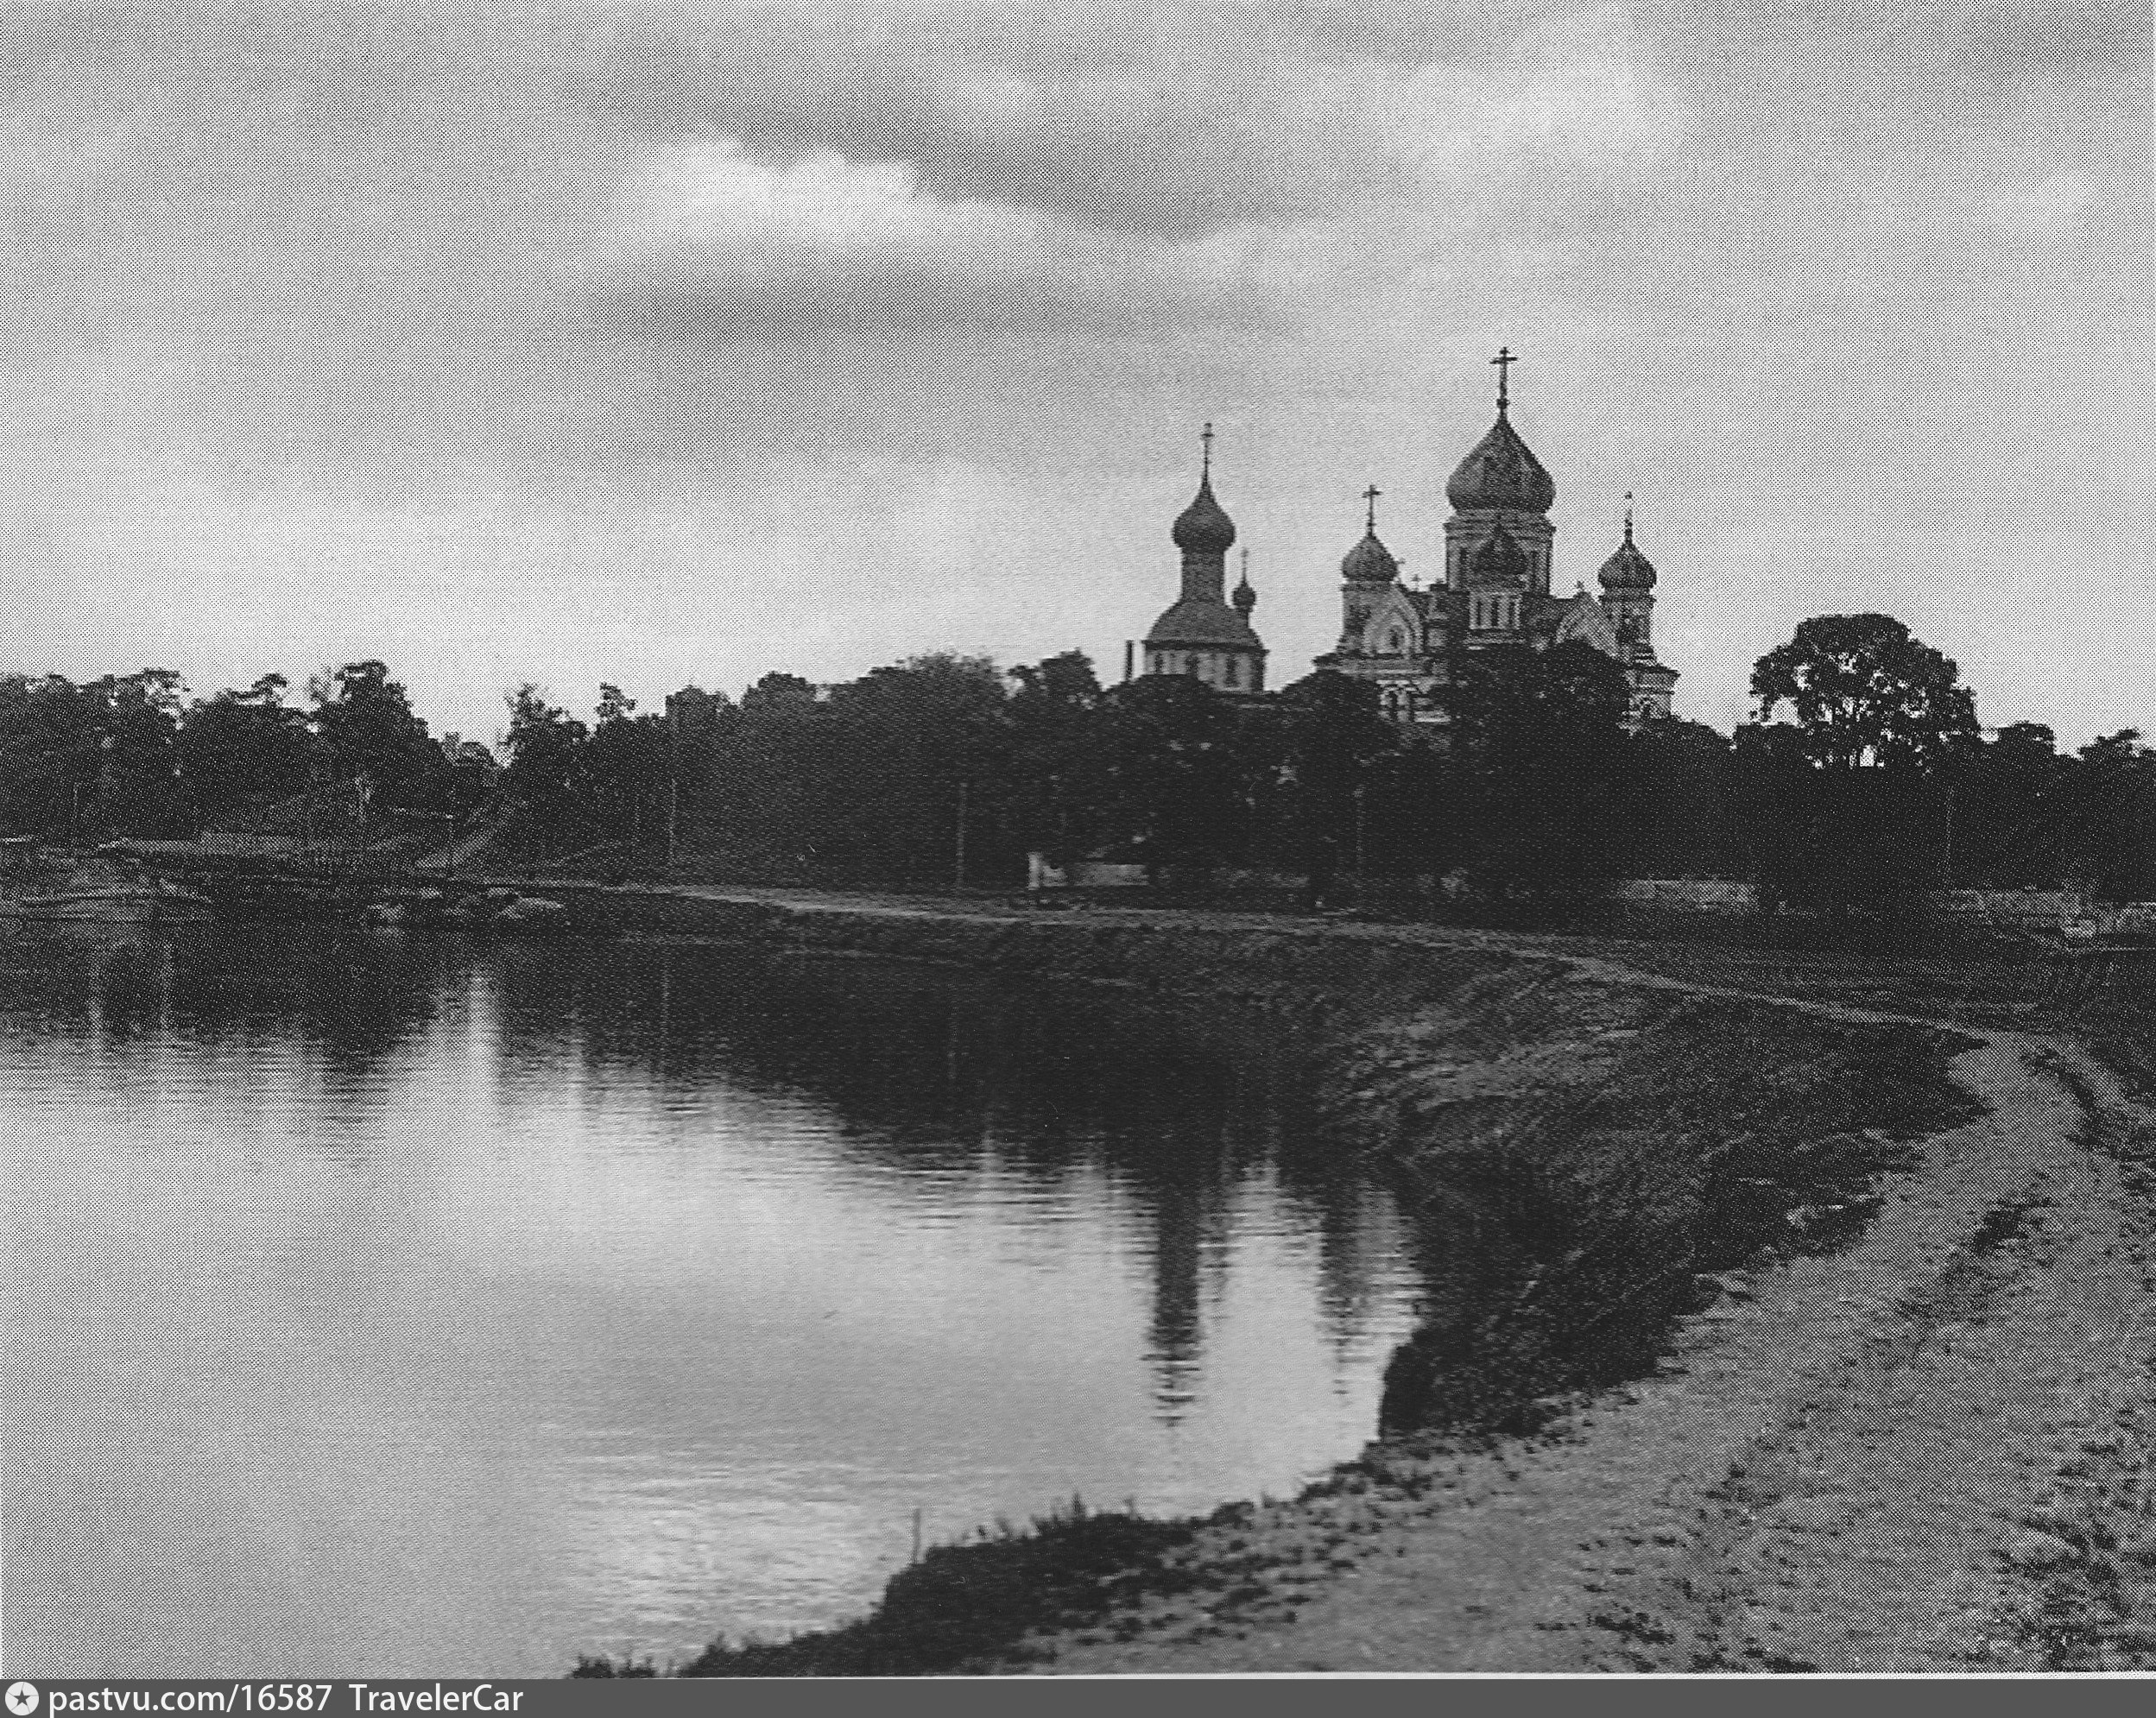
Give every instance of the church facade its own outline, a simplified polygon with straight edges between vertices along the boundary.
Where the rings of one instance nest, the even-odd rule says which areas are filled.
[[[1598,569],[1599,596],[1579,585],[1570,597],[1552,591],[1555,483],[1510,420],[1507,371],[1514,356],[1500,351],[1497,420],[1453,472],[1445,487],[1451,514],[1445,527],[1442,579],[1425,588],[1405,580],[1400,562],[1376,533],[1376,486],[1366,490],[1366,530],[1341,563],[1342,628],[1337,643],[1314,664],[1375,685],[1384,714],[1404,725],[1436,729],[1445,723],[1445,693],[1455,654],[1510,646],[1544,650],[1566,641],[1582,641],[1622,666],[1630,690],[1632,726],[1668,717],[1677,672],[1657,657],[1652,632],[1657,572],[1635,542],[1628,500],[1622,540]],[[1211,490],[1210,426],[1199,495],[1174,525],[1174,540],[1184,551],[1184,595],[1162,616],[1145,641],[1145,673],[1193,674],[1223,692],[1262,691],[1263,647],[1248,619],[1256,597],[1244,577],[1230,610],[1222,599],[1225,555],[1236,532]]]
[[[1204,451],[1198,495],[1173,523],[1172,539],[1182,554],[1181,590],[1175,602],[1157,619],[1144,641],[1146,674],[1187,674],[1221,692],[1246,696],[1263,692],[1266,651],[1249,620],[1257,597],[1248,579],[1247,563],[1231,600],[1224,597],[1226,556],[1236,538],[1236,528],[1213,494],[1211,481],[1211,425],[1204,431]]]

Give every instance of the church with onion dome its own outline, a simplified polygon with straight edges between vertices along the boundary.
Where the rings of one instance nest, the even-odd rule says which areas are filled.
[[[1516,645],[1540,650],[1576,641],[1602,652],[1622,666],[1631,691],[1631,725],[1668,717],[1677,671],[1659,660],[1652,638],[1656,570],[1636,543],[1628,498],[1622,541],[1598,569],[1599,596],[1578,584],[1570,597],[1552,593],[1554,481],[1510,420],[1508,371],[1514,356],[1501,350],[1496,420],[1447,481],[1442,583],[1412,586],[1376,529],[1377,486],[1366,490],[1365,532],[1341,563],[1343,622],[1339,641],[1314,665],[1375,684],[1385,715],[1403,724],[1435,728],[1446,723],[1444,696],[1453,653]],[[1173,539],[1183,553],[1183,592],[1145,639],[1145,673],[1192,674],[1224,693],[1261,692],[1265,651],[1249,619],[1256,597],[1245,576],[1229,601],[1223,598],[1225,559],[1236,531],[1211,490],[1210,426],[1198,496],[1174,524]]]
[[[1211,479],[1211,425],[1206,425],[1203,438],[1204,449],[1198,495],[1174,522],[1171,537],[1181,553],[1181,593],[1155,622],[1144,641],[1145,672],[1149,674],[1187,674],[1223,693],[1247,696],[1263,692],[1266,651],[1249,620],[1256,599],[1245,568],[1231,599],[1224,596],[1227,554],[1236,540],[1236,528],[1213,494]]]

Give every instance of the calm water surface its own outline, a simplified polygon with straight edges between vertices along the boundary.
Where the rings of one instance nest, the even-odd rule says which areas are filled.
[[[865,960],[775,960],[693,944],[556,947],[304,931],[125,931],[0,932],[0,1110],[9,1232],[2,1648],[20,1674],[562,1674],[583,1649],[686,1656],[713,1634],[779,1633],[857,1615],[908,1555],[917,1509],[930,1542],[1070,1499],[1179,1512],[1295,1487],[1371,1435],[1383,1361],[1412,1325],[1418,1288],[1405,1228],[1387,1194],[1305,1145],[1278,1056],[1228,1020],[1208,1030],[1074,988],[1026,988]]]

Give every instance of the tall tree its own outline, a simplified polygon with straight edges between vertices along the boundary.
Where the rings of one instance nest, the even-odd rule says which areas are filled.
[[[1884,614],[1817,616],[1800,623],[1791,641],[1757,660],[1750,680],[1761,722],[1772,722],[1786,705],[1813,762],[1830,767],[1933,768],[1979,734],[1972,696],[1951,660],[1916,639],[1903,623]]]
[[[741,710],[725,694],[689,685],[667,697],[663,718],[663,781],[659,805],[661,834],[655,838],[655,851],[668,862],[691,850],[713,855],[723,849],[738,863],[742,813],[739,757],[730,753],[744,723]]]
[[[1214,865],[1244,852],[1249,834],[1249,813],[1236,712],[1229,702],[1192,677],[1151,674],[1119,685],[1103,695],[1099,739],[1088,793],[1098,807],[1103,843],[1140,853],[1149,868]]]
[[[2120,900],[2156,899],[2156,751],[2142,743],[2140,731],[2129,729],[2099,738],[2081,750],[2065,777],[2060,799],[2068,867],[2074,881],[2107,900]]]
[[[9,833],[75,837],[95,832],[108,699],[95,687],[79,686],[60,676],[9,676],[0,677],[0,821]]]
[[[1570,641],[1541,652],[1513,647],[1477,653],[1457,663],[1450,701],[1464,761],[1463,797],[1469,831],[1470,870],[1482,888],[1500,896],[1553,900],[1590,892],[1616,870],[1627,856],[1632,832],[1624,786],[1623,727],[1631,694],[1622,667],[1590,645]]]
[[[1882,614],[1818,616],[1800,623],[1791,641],[1758,660],[1751,679],[1761,723],[1771,725],[1786,707],[1797,746],[1816,774],[1787,787],[1795,799],[1775,812],[1776,820],[1802,827],[1801,868],[1789,875],[1790,899],[1826,906],[1838,918],[1857,906],[1873,908],[1900,919],[1921,913],[1925,892],[1947,880],[1954,777],[1978,742],[1974,699],[1951,660],[1913,637],[1903,623]]]
[[[584,778],[586,725],[547,701],[542,689],[528,682],[508,696],[510,718],[504,739],[509,759],[503,784],[519,803],[522,838],[543,854],[557,855],[583,843],[591,831],[579,792]]]
[[[1647,722],[1623,743],[1623,766],[1635,828],[1631,862],[1655,875],[1719,875],[1736,865],[1729,838],[1726,805],[1733,772],[1731,740],[1704,724],[1676,719]]]
[[[1281,689],[1275,697],[1282,793],[1278,810],[1290,851],[1298,854],[1306,870],[1313,874],[1344,858],[1360,875],[1367,867],[1370,854],[1371,791],[1379,785],[1378,765],[1398,747],[1397,730],[1381,716],[1376,686],[1331,670],[1319,670]],[[1381,797],[1376,809],[1383,834],[1388,833],[1394,805]]]
[[[597,720],[581,752],[582,793],[596,827],[607,838],[625,843],[633,857],[640,857],[664,844],[672,734],[665,717],[636,715],[636,704],[615,685],[603,684],[595,713]]]
[[[1957,881],[1976,887],[2014,888],[2052,885],[2059,881],[2064,854],[2062,845],[2063,821],[2076,814],[2063,791],[2071,774],[2071,761],[2059,758],[2052,730],[2040,723],[2021,723],[2003,727],[1990,742],[1974,748],[1957,774],[1952,840],[1952,868]]]
[[[730,721],[700,705],[696,713],[712,717],[700,730],[710,743],[708,770],[692,769],[699,729],[692,726],[677,698],[677,739],[685,781],[694,781],[692,823],[702,843],[718,847],[731,867],[746,875],[802,880],[817,873],[825,841],[821,753],[825,713],[814,685],[797,676],[774,672],[747,689]]]
[[[878,669],[832,692],[821,731],[829,752],[817,780],[825,789],[821,815],[827,860],[859,878],[920,882],[947,881],[962,867],[971,877],[1008,875],[1017,865],[1002,801],[1007,743],[1004,676],[987,660],[935,653]]]
[[[1733,857],[1755,889],[1760,913],[1771,918],[1786,904],[1810,905],[1819,872],[1813,849],[1820,840],[1819,768],[1809,755],[1797,728],[1786,723],[1741,723],[1733,737],[1728,800]]]
[[[1102,690],[1090,658],[1072,649],[1009,672],[1017,687],[1008,703],[1011,776],[1007,790],[1013,834],[1027,850],[1040,850],[1058,867],[1078,857],[1095,836],[1098,809],[1088,799],[1089,758],[1096,742]]]
[[[313,725],[322,743],[322,760],[333,783],[351,790],[362,822],[376,810],[424,808],[444,798],[449,790],[449,763],[429,737],[427,724],[413,711],[404,689],[380,660],[369,660],[321,672],[309,680]]]
[[[181,767],[200,816],[215,824],[306,791],[313,740],[305,714],[283,702],[288,682],[282,674],[265,674],[246,690],[225,689],[189,708],[181,723],[177,743]]]
[[[177,742],[185,686],[176,671],[146,667],[136,674],[100,680],[97,687],[106,701],[104,732],[101,738],[99,822],[105,830],[117,834],[157,838],[185,838],[193,834],[193,814],[183,780]]]

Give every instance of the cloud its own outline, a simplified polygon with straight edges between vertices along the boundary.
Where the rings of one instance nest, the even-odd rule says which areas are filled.
[[[686,140],[663,148],[635,174],[626,191],[616,237],[635,250],[703,253],[740,267],[774,268],[864,257],[927,268],[947,262],[971,272],[1031,273],[1040,268],[1041,219],[1031,212],[977,200],[940,199],[922,190],[917,168],[902,161],[854,162],[831,149],[815,150],[784,165],[750,160],[737,138]]]
[[[855,161],[825,149],[780,163],[753,159],[737,138],[666,144],[629,180],[609,227],[604,292],[624,307],[641,332],[684,343],[746,334],[805,340],[863,330],[981,338],[1027,332],[1050,338],[1084,325],[1152,331],[1229,318],[1268,319],[1284,293],[1323,278],[1325,263],[1351,249],[1332,225],[1236,225],[1179,239],[1103,231],[1036,209],[929,193],[916,166],[902,161]]]
[[[1335,36],[1322,53],[1275,35],[1259,51],[1247,34],[1201,28],[1186,37],[1154,29],[1096,70],[1090,56],[1069,55],[1061,66],[962,73],[942,85],[943,99],[996,147],[973,162],[1012,193],[1053,204],[1074,193],[1094,224],[1114,229],[1313,218],[1413,196],[1428,171],[1496,173],[1590,162],[1674,142],[1691,123],[1687,104],[1655,65],[1624,3],[1546,16],[1508,36],[1451,28],[1415,49],[1375,29]],[[1249,22],[1261,33],[1276,22],[1259,8]]]
[[[1509,262],[1531,268],[1533,243],[1514,216],[1522,200],[1546,200],[1550,180],[1590,175],[1682,138],[1691,120],[1685,104],[1651,70],[1624,6],[1608,5],[1540,23],[1492,60],[1413,63],[1347,56],[1311,65],[1229,54],[1207,34],[1155,33],[1106,68],[1043,65],[1031,48],[1015,66],[967,59],[907,85],[914,154],[882,158],[850,155],[828,142],[791,148],[735,132],[657,140],[625,177],[608,224],[607,280],[601,289],[639,333],[685,343],[748,336],[802,340],[866,332],[958,337],[1150,329],[1163,349],[1192,330],[1236,323],[1284,334],[1390,281],[1440,286],[1453,272],[1432,247],[1464,256],[1502,229]]]
[[[1196,425],[1222,422],[1223,480],[1265,594],[1260,618],[1283,673],[1333,636],[1335,567],[1375,476],[1402,553],[1424,561],[1443,516],[1442,477],[1486,420],[1489,351],[1512,343],[1521,420],[1559,475],[1566,543],[1594,535],[1592,497],[1665,489],[1669,516],[1786,518],[1826,497],[1879,490],[1929,528],[2064,513],[2096,543],[2137,541],[2149,224],[2145,22],[2121,35],[2096,4],[1957,0],[1928,12],[1842,0],[1767,9],[1429,0],[1238,0],[1199,10],[1151,0],[855,5],[628,0],[213,6],[50,5],[0,14],[0,364],[13,404],[0,433],[0,545],[54,618],[28,621],[19,647],[85,674],[170,655],[207,679],[380,654],[439,698],[477,679],[490,717],[501,681],[673,683],[784,666],[826,679],[943,642],[1022,654],[1117,641],[1158,610]],[[1765,647],[1756,608],[1718,588],[1712,553],[1666,565],[1666,615]],[[1793,603],[1850,557],[1807,542],[1754,559]],[[1997,576],[1968,612],[2006,637],[2048,625],[2043,603]],[[2100,555],[2075,564],[2083,598],[2114,613]]]
[[[1518,205],[1539,160],[1590,164],[1636,150],[1664,104],[1619,9],[1562,15],[1509,42],[1453,16],[1300,46],[1297,7],[1257,3],[1203,19],[1125,3],[1094,11],[971,3],[854,20],[782,8],[561,4],[509,16],[475,7],[311,6],[205,19],[116,7],[58,8],[0,29],[0,58],[22,73],[3,111],[0,329],[18,396],[66,437],[190,445],[205,465],[269,483],[288,464],[397,470],[408,483],[471,463],[572,471],[721,455],[688,391],[705,377],[697,351],[745,338],[767,348],[849,344],[848,376],[803,388],[800,365],[778,364],[789,411],[843,442],[863,394],[920,401],[943,390],[920,367],[959,365],[989,388],[1069,384],[1110,364],[1185,376],[1217,395],[1331,317],[1406,282],[1438,291],[1494,224],[1509,228],[1508,273],[1534,265]]]
[[[1407,119],[1420,123],[1402,151],[1424,164],[1502,171],[1509,162],[1531,174],[1561,165],[1590,168],[1615,158],[1666,149],[1686,136],[1696,123],[1687,100],[1634,26],[1632,8],[1618,3],[1551,16],[1530,25],[1501,53],[1484,59],[1445,59],[1396,72],[1400,90],[1375,109],[1387,129],[1400,130]]]

